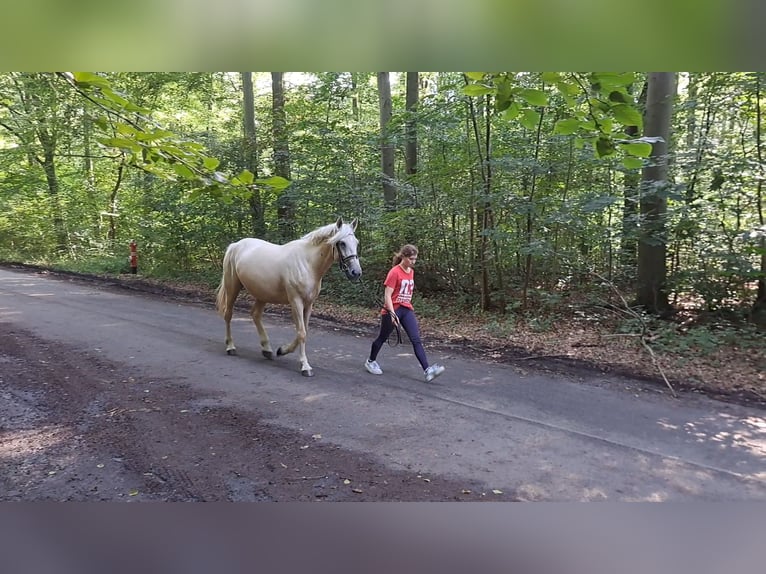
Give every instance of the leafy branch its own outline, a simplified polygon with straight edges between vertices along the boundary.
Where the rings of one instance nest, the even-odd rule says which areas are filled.
[[[586,142],[593,144],[597,157],[607,157],[621,151],[624,166],[629,170],[641,167],[644,159],[650,156],[652,149],[650,138],[631,138],[614,125],[642,128],[643,118],[629,89],[635,81],[635,73],[596,72],[586,75],[572,73],[544,72],[540,75],[544,86],[554,86],[566,105],[568,115],[557,120],[553,128],[553,134],[566,136],[574,135],[579,144]],[[520,115],[520,123],[526,128],[532,130],[536,128],[540,115],[538,109],[549,105],[549,96],[545,90],[525,87],[516,75],[508,73],[466,72],[465,77],[472,82],[463,88],[464,95],[477,97],[490,94],[495,96],[495,109],[506,120],[513,120]]]
[[[118,150],[127,156],[129,165],[170,181],[186,181],[197,185],[189,197],[193,199],[205,192],[225,198],[231,194],[251,193],[259,185],[281,190],[290,185],[289,181],[279,176],[257,179],[247,168],[234,176],[218,170],[221,161],[204,153],[204,146],[196,141],[186,139],[160,125],[150,118],[151,110],[136,104],[114,89],[107,78],[93,72],[60,72],[56,75],[65,81],[81,96],[104,114],[95,118],[94,123],[103,134],[96,139],[101,145]]]

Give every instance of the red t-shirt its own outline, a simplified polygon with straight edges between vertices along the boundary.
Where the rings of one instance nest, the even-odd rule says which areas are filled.
[[[389,272],[384,282],[384,286],[393,288],[392,301],[395,310],[401,306],[413,309],[411,302],[414,286],[414,269],[410,268],[409,273],[405,272],[400,265],[395,265]],[[382,314],[387,313],[387,310],[383,309]]]

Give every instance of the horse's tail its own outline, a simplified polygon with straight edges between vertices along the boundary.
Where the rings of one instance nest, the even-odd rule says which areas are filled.
[[[233,287],[234,282],[238,282],[236,271],[233,260],[233,248],[234,244],[230,244],[226,249],[223,260],[222,278],[216,294],[216,308],[219,314],[224,316],[229,305],[234,303],[229,301],[229,296],[230,288]],[[239,292],[239,288],[235,291],[235,296]]]

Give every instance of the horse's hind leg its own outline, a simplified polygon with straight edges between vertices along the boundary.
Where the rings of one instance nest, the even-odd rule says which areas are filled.
[[[222,310],[223,317],[225,321],[225,335],[226,353],[229,355],[236,355],[236,348],[233,342],[231,330],[231,322],[235,302],[241,288],[239,280],[235,277],[231,277],[229,281],[224,284],[220,289],[225,289],[224,293],[225,297],[222,300],[224,308]]]
[[[267,334],[262,322],[262,317],[265,303],[256,300],[251,309],[251,315],[260,339],[260,343],[263,356],[269,359],[274,359],[274,354]]]

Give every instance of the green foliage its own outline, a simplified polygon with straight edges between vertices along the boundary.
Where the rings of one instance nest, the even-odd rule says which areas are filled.
[[[286,111],[291,181],[275,177],[272,105],[267,74],[256,74],[257,172],[249,170],[242,145],[242,99],[239,75],[223,73],[154,73],[0,74],[0,258],[62,262],[98,272],[119,272],[127,260],[129,240],[138,241],[140,272],[165,277],[198,277],[215,285],[224,248],[229,242],[254,233],[255,206],[262,211],[264,239],[285,242],[339,217],[358,217],[365,280],[379,287],[394,251],[405,242],[419,245],[417,308],[425,315],[477,311],[486,288],[492,308],[505,315],[494,328],[500,332],[521,320],[536,329],[554,328],[569,293],[590,293],[593,279],[576,271],[591,268],[628,281],[636,275],[634,244],[647,219],[637,211],[638,179],[656,140],[641,137],[640,93],[645,77],[639,73],[421,73],[420,103],[415,113],[405,113],[403,75],[392,77],[394,118],[385,137],[395,145],[397,203],[391,210],[384,206],[380,185],[379,114],[374,73],[330,73],[307,74],[287,83]],[[762,250],[758,187],[763,175],[755,152],[756,88],[763,94],[762,74],[695,73],[682,76],[670,146],[672,186],[640,191],[660,193],[667,199],[666,232],[653,238],[668,247],[669,284],[675,301],[703,309],[745,311],[754,300]],[[325,281],[326,297],[366,307],[366,295],[333,269]],[[409,120],[417,123],[419,166],[416,174],[404,173],[403,154]],[[58,189],[53,195],[43,163],[43,143],[34,134],[47,131],[53,138]],[[57,250],[61,231],[66,241],[65,252]]]
[[[527,87],[531,74],[472,72],[466,74],[466,79],[471,81],[461,90],[469,97],[493,96],[495,108],[508,121],[514,120],[520,115],[520,124],[530,131],[536,129],[541,117],[540,109],[555,103],[558,107],[563,107],[566,117],[556,120],[553,130],[554,134],[565,136],[576,135],[579,142],[590,142],[599,157],[609,156],[620,150],[629,161],[627,165],[639,166],[633,157],[648,157],[652,146],[645,140],[628,138],[623,128],[634,127],[640,130],[643,125],[643,118],[630,90],[638,81],[638,74],[597,72],[585,74],[546,72],[540,75],[540,87]]]
[[[754,327],[745,325],[736,325],[723,321],[718,324],[704,325],[689,329],[685,331],[679,331],[676,326],[670,323],[657,323],[652,342],[652,348],[663,353],[696,356],[705,356],[713,354],[722,348],[733,346],[745,349],[759,350],[763,344],[763,338]]]
[[[107,148],[115,148],[127,156],[129,165],[136,167],[163,179],[176,182],[192,182],[198,187],[193,192],[196,198],[202,191],[219,197],[232,192],[237,193],[236,188],[247,188],[252,185],[265,186],[280,190],[288,186],[290,182],[278,176],[258,180],[246,168],[234,177],[216,169],[221,164],[219,159],[206,155],[204,146],[198,142],[179,135],[158,125],[150,116],[151,110],[136,104],[114,89],[107,77],[89,72],[75,72],[71,74],[61,74],[85,98],[96,106],[94,123],[104,135],[97,136],[96,140]]]
[[[127,255],[123,257],[94,254],[83,259],[65,259],[56,263],[54,267],[58,269],[80,273],[96,275],[116,275],[130,272],[130,267]]]

